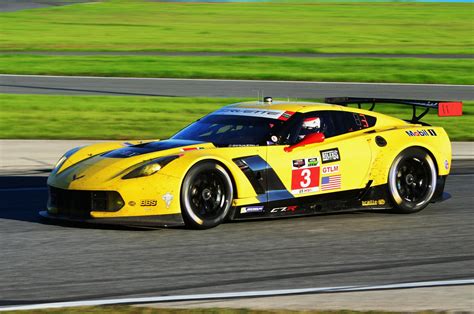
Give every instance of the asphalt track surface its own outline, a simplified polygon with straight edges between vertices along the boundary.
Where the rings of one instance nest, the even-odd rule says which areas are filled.
[[[472,191],[474,172],[472,161],[458,161],[453,164],[453,174],[448,180],[446,189],[454,196],[444,203],[432,204],[421,213],[410,215],[398,215],[381,212],[359,212],[299,218],[230,223],[205,231],[178,229],[145,230],[61,224],[51,224],[40,219],[36,212],[45,207],[46,195],[43,176],[2,177],[0,216],[0,306],[22,304],[104,298],[135,297],[260,290],[375,284],[454,279],[468,279],[474,277],[474,236],[472,208],[474,203]],[[13,188],[8,188],[10,182],[21,182]]]
[[[25,75],[0,75],[0,93],[27,94],[94,95],[147,96],[192,96],[215,97],[256,97],[260,94],[281,98],[321,98],[333,96],[371,97],[400,98],[423,99],[435,100],[474,100],[474,85],[410,84],[368,83],[307,82],[287,81],[237,80],[202,79],[139,78],[84,77],[60,76]]]
[[[67,5],[86,2],[91,2],[91,0],[0,0],[0,12],[10,12],[22,10],[29,9],[45,8],[53,6]]]

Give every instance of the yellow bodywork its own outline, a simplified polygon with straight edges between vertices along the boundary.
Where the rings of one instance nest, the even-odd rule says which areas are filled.
[[[321,190],[300,194],[293,194],[295,198],[364,188],[369,180],[373,181],[372,186],[385,185],[392,162],[399,153],[409,147],[421,147],[430,153],[436,162],[438,175],[443,176],[449,173],[451,161],[451,146],[446,132],[439,127],[416,125],[375,112],[334,105],[299,103],[280,103],[268,104],[242,103],[233,106],[240,108],[256,108],[264,110],[283,110],[302,113],[319,110],[334,110],[355,112],[377,117],[377,124],[373,127],[329,138],[322,143],[313,144],[297,148],[290,152],[285,152],[286,145],[277,145],[250,147],[234,147],[216,148],[211,142],[187,146],[186,148],[200,148],[193,150],[185,150],[181,147],[125,158],[109,158],[100,156],[105,152],[143,142],[141,141],[101,143],[83,147],[70,156],[48,179],[48,185],[65,190],[116,191],[123,197],[124,206],[116,212],[91,212],[92,218],[101,218],[180,214],[180,197],[183,180],[189,169],[198,162],[205,160],[215,161],[223,165],[230,175],[234,184],[234,193],[233,206],[241,206],[261,202],[248,179],[232,159],[256,154],[266,161],[275,171],[287,190],[291,192],[292,161],[306,158],[319,157],[322,150],[339,149],[340,159],[337,163],[337,171],[342,177],[340,189],[328,191]],[[153,175],[130,179],[121,178],[144,161],[171,155],[181,155]],[[406,131],[416,132],[427,128],[434,130],[438,136],[409,136]],[[378,135],[386,139],[387,145],[383,147],[378,146],[375,139]],[[54,215],[56,208],[49,207],[49,212]]]

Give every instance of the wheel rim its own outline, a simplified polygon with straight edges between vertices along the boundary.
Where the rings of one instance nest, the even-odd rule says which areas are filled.
[[[429,202],[435,193],[437,180],[437,176],[436,167],[433,160],[430,155],[418,149],[409,149],[399,154],[392,164],[389,175],[389,188],[392,200],[393,200],[397,209],[405,213],[411,213],[423,209]]]
[[[203,171],[196,176],[189,188],[189,203],[193,212],[201,219],[211,220],[219,217],[225,209],[227,205],[226,198],[226,192],[225,183],[218,171]]]
[[[404,158],[400,160],[394,174],[394,185],[399,198],[405,202],[417,207],[421,206],[428,201],[433,193],[433,175],[432,166],[429,161],[432,159],[425,160],[414,157]]]

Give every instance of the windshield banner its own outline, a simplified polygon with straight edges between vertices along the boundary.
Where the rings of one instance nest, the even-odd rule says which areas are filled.
[[[287,120],[293,113],[293,112],[281,110],[265,110],[254,108],[224,108],[213,113],[217,115],[227,115],[248,116],[266,118],[283,120]]]

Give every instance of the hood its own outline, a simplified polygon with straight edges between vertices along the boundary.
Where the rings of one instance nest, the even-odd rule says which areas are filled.
[[[110,158],[127,158],[136,156],[146,154],[177,148],[182,147],[196,145],[205,143],[198,141],[184,140],[170,139],[168,140],[158,141],[145,143],[121,148],[108,152],[102,155],[103,157]],[[195,148],[199,150],[199,147]]]
[[[61,188],[66,188],[81,189],[84,185],[92,189],[93,188],[123,175],[138,165],[149,160],[165,156],[190,153],[195,150],[206,149],[216,147],[211,143],[182,140],[164,140],[118,148],[83,160],[66,168],[56,174],[52,174],[48,179],[48,184]]]

